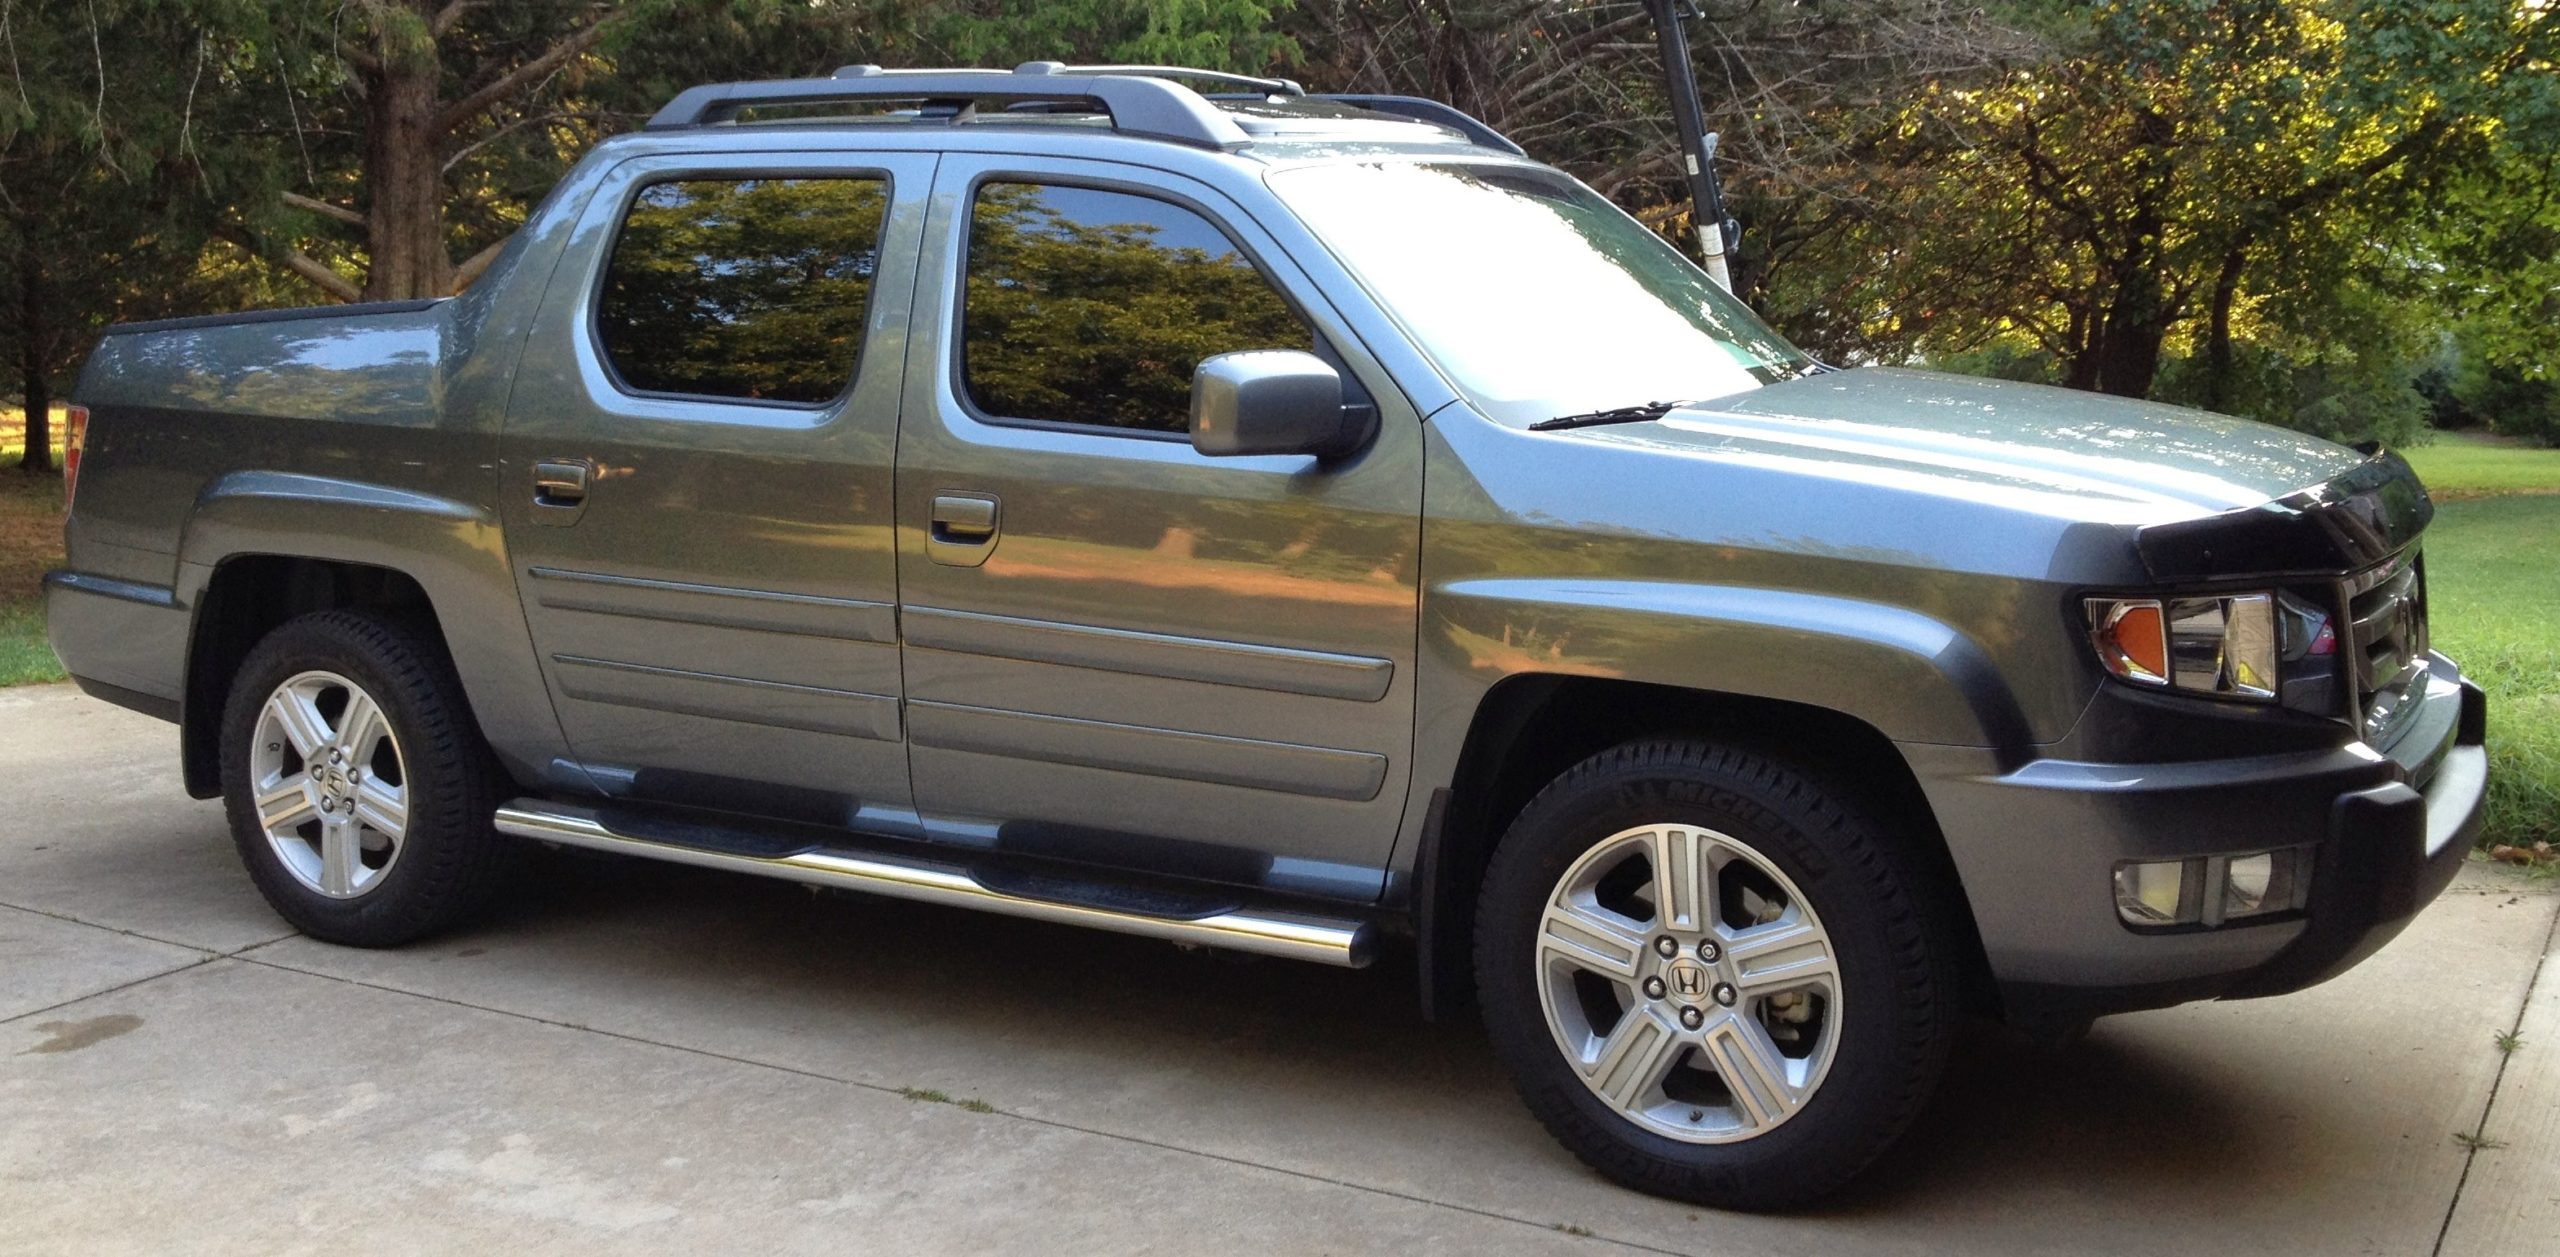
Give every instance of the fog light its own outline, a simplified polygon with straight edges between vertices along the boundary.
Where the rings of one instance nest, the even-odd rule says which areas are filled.
[[[2303,906],[2307,880],[2308,850],[2288,849],[2234,857],[2228,860],[2222,895],[2222,918],[2229,919],[2289,911]]]
[[[2121,863],[2114,872],[2116,907],[2123,920],[2136,925],[2164,925],[2196,922],[2200,917],[2201,895],[2189,889],[2201,880],[2201,861]]]
[[[2311,848],[2293,848],[2234,855],[2118,864],[2112,874],[2117,911],[2124,922],[2138,927],[2191,926],[2217,927],[2243,919],[2298,910],[2306,905]]]

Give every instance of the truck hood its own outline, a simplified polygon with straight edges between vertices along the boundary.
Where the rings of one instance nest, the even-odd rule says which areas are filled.
[[[2043,512],[2105,522],[2150,525],[2255,507],[2323,485],[2366,463],[2369,456],[2332,442],[2260,423],[2179,407],[2045,386],[1890,368],[1861,368],[1813,375],[1673,411],[1656,422],[1582,429],[1575,435],[1752,461],[1781,461],[1805,473],[1900,485],[1914,490],[1998,499]]]

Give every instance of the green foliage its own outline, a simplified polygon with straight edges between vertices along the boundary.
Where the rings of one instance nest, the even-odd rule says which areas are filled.
[[[1298,52],[1294,42],[1274,29],[1274,16],[1290,6],[1287,0],[958,0],[924,6],[914,22],[920,43],[936,64],[1006,66],[1029,60],[1161,64],[1249,72],[1263,71]]]
[[[1978,348],[1935,355],[1925,361],[1931,369],[2021,382],[2051,384],[2060,382],[2060,365],[2049,351],[2017,339],[2012,338],[1994,341]]]
[[[2214,404],[2215,409],[2346,442],[2379,440],[2396,447],[2414,446],[2427,438],[2428,401],[2416,388],[2416,372],[2394,353],[2359,353],[2347,348],[2322,345],[2310,359],[2297,358],[2257,343],[2235,345],[2218,404],[2209,403],[2205,393],[2210,383],[2204,362],[2193,356],[2178,357],[2165,366],[2153,394],[2160,399],[2192,405]]]
[[[2476,357],[2464,360],[2452,374],[2447,396],[2466,419],[2474,419],[2495,433],[2560,447],[2560,378],[2530,378],[2523,369],[2489,362]]]
[[[2336,435],[2409,434],[2408,368],[2438,363],[2425,397],[2449,421],[2485,415],[2500,431],[2553,439],[2560,323],[2560,6],[2500,0],[1827,0],[1825,4],[1720,6],[1698,47],[1710,125],[1724,132],[1731,196],[1748,229],[1736,275],[1768,320],[1834,362],[1913,362],[2191,401]],[[451,263],[487,254],[582,152],[698,81],[821,74],[841,63],[1004,65],[1035,58],[1179,63],[1296,75],[1321,88],[1427,94],[1480,114],[1679,240],[1687,224],[1659,75],[1637,7],[1478,0],[885,0],[538,0],[454,6],[435,0],[0,0],[0,251],[35,252],[52,316],[25,318],[20,267],[0,265],[0,359],[29,342],[56,387],[105,320],[306,301],[371,275],[382,209],[415,215],[416,186],[395,196],[376,184],[385,71],[424,68],[440,107],[475,100],[430,135],[434,231]],[[441,261],[406,282],[433,287]]]

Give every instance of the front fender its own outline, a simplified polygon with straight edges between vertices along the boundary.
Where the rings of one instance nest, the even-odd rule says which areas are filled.
[[[1423,648],[1450,671],[1480,680],[1484,689],[1508,675],[1538,673],[1601,677],[1768,698],[1821,707],[1857,718],[1896,741],[2014,747],[2033,740],[2017,696],[1982,646],[1951,625],[1910,609],[1831,595],[1732,586],[1585,578],[1476,578],[1433,588],[1428,599]]]

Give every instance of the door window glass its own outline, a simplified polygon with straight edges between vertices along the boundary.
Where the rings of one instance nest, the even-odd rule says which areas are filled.
[[[1313,335],[1238,245],[1195,211],[1157,198],[1074,186],[989,181],[976,194],[969,232],[959,372],[966,395],[979,411],[992,416],[1161,432],[1186,431],[1192,372],[1203,358],[1246,349],[1311,348]]]
[[[827,402],[846,391],[858,359],[878,257],[887,183],[879,178],[762,178],[659,182],[640,189],[623,223],[608,263],[597,319],[603,352],[624,385],[637,391],[804,404]]]

